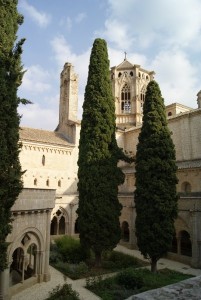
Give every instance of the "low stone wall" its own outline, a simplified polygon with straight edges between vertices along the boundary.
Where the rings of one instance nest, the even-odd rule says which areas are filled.
[[[200,300],[201,298],[201,276],[197,276],[180,282],[175,284],[169,285],[162,288],[157,289],[149,291],[129,297],[127,300],[170,300],[168,299],[175,300]]]

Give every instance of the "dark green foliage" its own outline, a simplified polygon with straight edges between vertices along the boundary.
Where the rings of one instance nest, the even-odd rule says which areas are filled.
[[[153,274],[147,269],[134,269],[130,268],[123,271],[112,277],[104,279],[101,276],[88,278],[86,280],[86,287],[104,300],[120,300],[127,299],[129,296],[141,293],[145,291],[158,288],[184,280],[193,276],[172,271],[167,269],[161,270],[157,273]]]
[[[103,257],[102,267],[107,268],[105,269],[109,268],[111,270],[118,270],[132,266],[133,268],[138,267],[145,265],[143,262],[134,257],[127,254],[122,253],[117,251],[112,251],[110,252],[105,254]]]
[[[100,39],[96,39],[93,45],[90,60],[88,79],[85,91],[85,97],[83,107],[83,116],[81,124],[80,142],[79,143],[78,176],[79,180],[78,187],[79,195],[78,220],[78,224],[80,235],[80,240],[83,245],[90,248],[94,251],[97,261],[100,260],[102,251],[114,248],[120,239],[121,234],[119,220],[121,210],[121,206],[118,200],[118,185],[124,183],[124,174],[117,166],[119,159],[124,158],[122,151],[118,148],[115,136],[115,109],[109,73],[109,64],[106,41]]]
[[[81,262],[76,264],[73,264],[61,261],[59,261],[53,264],[54,269],[55,268],[61,272],[66,276],[69,277],[74,280],[86,277],[90,272],[89,268],[85,262]]]
[[[72,290],[72,288],[70,284],[65,283],[63,286],[58,285],[57,287],[53,289],[53,290],[50,294],[50,296],[45,300],[80,300],[79,293],[76,293],[78,292]]]
[[[25,40],[21,40],[16,43],[18,26],[22,23],[23,19],[21,15],[18,14],[17,7],[18,1],[14,0],[10,1],[0,0],[0,159],[0,225],[0,270],[3,270],[6,266],[6,253],[7,245],[4,243],[7,236],[11,231],[11,209],[22,188],[21,174],[22,175],[19,159],[20,144],[19,143],[19,125],[20,117],[17,112],[17,108],[20,100],[17,96],[17,91],[22,79],[23,74],[21,62],[22,45]]]
[[[65,236],[55,240],[55,243],[57,247],[58,251],[62,258],[62,261],[67,262],[74,263],[78,263],[82,261],[85,261],[90,254],[89,253],[86,249],[84,249],[80,243],[80,241],[73,238],[69,236]]]
[[[144,282],[143,283],[143,278],[142,274],[136,274],[136,270],[130,267],[130,268],[127,269],[118,273],[116,277],[117,283],[126,288],[127,289],[131,289],[135,288],[139,289],[143,286]]]
[[[150,258],[152,262],[152,266],[156,265],[157,260],[163,256],[170,249],[174,232],[174,221],[177,216],[177,202],[178,198],[176,190],[177,179],[176,175],[175,152],[174,146],[171,138],[171,134],[167,126],[167,122],[165,114],[165,107],[158,84],[154,81],[152,81],[148,84],[145,98],[144,109],[143,123],[137,147],[136,164],[136,179],[135,202],[136,211],[137,215],[136,220],[136,233],[138,245],[141,252],[146,258]]]

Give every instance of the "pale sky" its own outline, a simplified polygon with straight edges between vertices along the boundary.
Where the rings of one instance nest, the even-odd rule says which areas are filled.
[[[176,102],[195,108],[197,107],[197,94],[201,89],[201,0],[82,0],[19,0],[18,11],[24,15],[24,22],[17,33],[19,38],[25,37],[26,41],[23,48],[22,62],[26,71],[19,91],[19,95],[32,101],[33,105],[20,106],[19,111],[22,116],[21,126],[25,126],[50,130],[54,130],[58,124],[60,73],[66,61],[73,64],[76,72],[79,76],[79,118],[81,118],[82,110],[83,96],[87,78],[90,52],[95,38],[103,38],[107,41],[110,63],[111,67],[120,64],[124,58],[124,52],[127,51],[127,58],[130,63],[139,65],[143,68],[155,72],[155,80],[159,83],[166,105]]]

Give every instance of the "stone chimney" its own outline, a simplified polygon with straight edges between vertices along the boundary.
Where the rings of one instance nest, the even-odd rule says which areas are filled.
[[[201,90],[200,90],[197,95],[197,98],[198,108],[201,108]]]

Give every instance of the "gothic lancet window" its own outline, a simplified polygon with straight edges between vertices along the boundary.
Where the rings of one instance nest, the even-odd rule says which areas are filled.
[[[124,113],[131,113],[131,104],[130,87],[126,84],[125,84],[122,89],[121,92],[121,112]]]
[[[141,111],[143,110],[143,106],[145,99],[146,88],[144,85],[141,90],[140,97]]]

